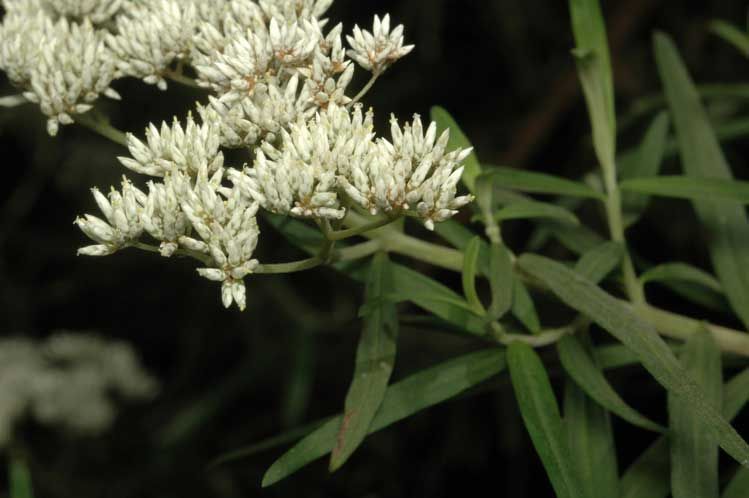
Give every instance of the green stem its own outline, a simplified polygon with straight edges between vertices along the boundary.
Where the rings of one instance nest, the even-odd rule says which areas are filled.
[[[94,110],[87,113],[75,115],[73,117],[75,122],[116,143],[127,147],[127,135],[123,132],[113,127],[104,117]]]
[[[710,331],[722,351],[749,358],[749,335],[745,332],[740,331],[694,319],[645,304],[634,306],[634,310],[640,312],[649,322],[653,324],[662,335],[683,341],[687,340],[694,333],[706,329]]]
[[[525,343],[535,348],[547,346],[555,343],[565,336],[573,334],[576,330],[576,326],[573,325],[556,329],[550,329],[542,331],[535,335],[518,334],[506,333],[498,322],[491,323],[492,334],[492,338],[497,342],[504,345],[509,345],[516,342]]]
[[[164,77],[179,84],[183,85],[190,88],[199,89],[204,89],[194,79],[184,75],[180,71],[168,70],[163,73]]]
[[[370,79],[367,83],[361,90],[351,101],[348,105],[350,107],[357,103],[368,93],[376,82],[379,77],[381,73],[377,72],[379,73],[374,73]]]
[[[259,265],[254,272],[256,274],[279,274],[294,273],[309,270],[328,263],[331,261],[334,242],[328,241],[323,244],[316,256],[302,260],[287,263],[275,264],[269,264]]]
[[[173,255],[184,257],[189,257],[197,260],[207,266],[211,266],[212,262],[212,259],[209,255],[187,249],[180,248],[175,251]],[[160,254],[160,248],[152,245],[140,242],[133,242],[128,245],[134,248],[153,253]]]
[[[322,229],[324,236],[330,241],[338,241],[364,234],[369,231],[384,227],[400,219],[400,217],[383,217],[358,226],[342,230],[334,231],[327,228]]]
[[[382,243],[378,240],[375,239],[359,244],[338,250],[333,253],[333,261],[338,262],[351,261],[361,259],[369,256],[381,250],[382,250]]]
[[[260,265],[254,270],[253,274],[283,274],[300,272],[315,268],[324,264],[325,260],[318,256],[293,262],[277,264],[264,264]]]
[[[624,230],[621,195],[616,178],[616,166],[612,159],[610,166],[604,168],[604,180],[606,185],[607,195],[607,199],[605,205],[610,233],[612,241],[622,244],[625,248],[622,264],[622,270],[626,291],[630,301],[636,304],[645,304],[645,298],[642,286],[637,277],[634,266],[626,246],[626,242]]]

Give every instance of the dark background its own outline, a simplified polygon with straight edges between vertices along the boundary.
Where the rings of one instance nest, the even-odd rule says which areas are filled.
[[[25,429],[38,496],[64,497],[315,496],[336,497],[553,496],[518,416],[507,379],[411,418],[370,438],[343,469],[331,477],[321,460],[271,489],[259,491],[262,473],[281,452],[277,448],[207,472],[205,465],[218,455],[339,411],[349,382],[360,324],[355,316],[363,289],[332,270],[320,269],[297,275],[248,278],[248,310],[222,309],[218,285],[198,277],[191,264],[130,250],[102,259],[75,257],[76,248],[88,242],[72,223],[76,215],[96,210],[88,187],[117,184],[124,170],[114,158],[126,151],[87,130],[68,125],[56,139],[46,136],[43,118],[34,106],[0,110],[0,147],[4,180],[0,184],[0,332],[41,337],[56,329],[92,331],[131,341],[163,384],[162,394],[152,403],[127,407],[106,438],[70,439],[29,423]],[[328,15],[335,22],[370,26],[372,14],[388,12],[406,27],[407,41],[417,49],[382,78],[366,100],[375,110],[382,131],[391,112],[404,119],[443,104],[464,128],[483,162],[532,168],[575,178],[592,167],[587,118],[569,51],[573,47],[566,2],[542,0],[474,0],[338,1]],[[651,50],[651,35],[656,28],[672,34],[696,80],[702,82],[742,82],[749,76],[749,60],[707,31],[708,20],[719,17],[740,24],[746,19],[746,2],[735,0],[692,2],[622,0],[603,2],[610,30],[620,116],[628,113],[640,98],[660,90]],[[706,266],[706,258],[688,204],[657,202],[631,234],[634,245],[651,261],[678,259]],[[167,94],[133,80],[115,82],[125,101],[100,105],[118,128],[140,134],[147,123],[182,115],[202,93],[172,84]],[[467,339],[405,327],[401,335],[395,378],[482,346]],[[638,368],[615,371],[610,377],[634,406],[660,421],[665,420],[663,392]],[[655,436],[614,420],[623,470]],[[265,225],[257,257],[264,262],[290,261],[302,256]],[[746,177],[745,152],[739,139],[725,148],[738,177]],[[686,313],[701,312],[656,288],[648,298]],[[521,250],[530,230],[524,223],[512,223],[505,234],[512,246]],[[636,120],[620,140],[623,149],[637,142],[648,120]],[[457,277],[418,264],[418,269],[452,285]],[[552,374],[560,378],[554,354],[546,351]],[[710,315],[721,323],[734,324],[728,316]],[[14,92],[3,82],[3,95]]]

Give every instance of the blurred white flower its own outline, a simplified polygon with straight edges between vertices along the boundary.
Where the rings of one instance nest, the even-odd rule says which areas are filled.
[[[73,20],[81,21],[86,19],[95,24],[100,24],[109,21],[119,12],[123,5],[124,0],[43,0],[44,4],[58,15]]]
[[[0,340],[0,448],[10,442],[15,425],[29,413],[41,424],[55,426],[78,434],[96,435],[110,428],[115,416],[115,400],[112,395],[128,400],[144,400],[153,397],[159,388],[156,380],[144,371],[136,354],[130,345],[120,341],[110,341],[91,335],[62,332],[53,335],[41,342],[20,338]]]

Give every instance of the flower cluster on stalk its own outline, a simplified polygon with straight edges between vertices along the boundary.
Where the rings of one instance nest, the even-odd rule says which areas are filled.
[[[129,171],[152,178],[143,185],[124,177],[120,189],[92,190],[102,214],[79,217],[75,222],[94,243],[79,250],[80,255],[105,256],[127,247],[155,247],[163,257],[191,256],[201,261],[200,276],[222,283],[222,303],[246,308],[244,277],[257,270],[260,263],[252,257],[260,236],[256,216],[258,210],[324,223],[344,223],[348,211],[359,209],[375,216],[413,215],[429,229],[454,215],[473,198],[457,195],[458,185],[469,150],[448,150],[449,132],[438,133],[434,122],[425,127],[418,115],[405,124],[392,117],[390,138],[375,134],[372,111],[358,102],[374,80],[414,48],[405,44],[403,25],[391,29],[390,15],[375,18],[371,32],[356,26],[347,37],[341,24],[330,27],[325,15],[333,0],[84,0],[3,0],[8,13],[0,27],[0,66],[49,117],[50,134],[88,110],[99,95],[119,98],[109,83],[127,75],[166,90],[169,79],[191,70],[196,83],[211,94],[195,107],[200,123],[189,114],[170,123],[149,124],[143,137],[127,134],[128,157],[118,158]],[[233,167],[224,164],[223,148],[243,148],[249,151],[250,163]],[[370,83],[355,97],[350,90],[356,65],[370,73]],[[63,46],[65,53],[51,58]]]

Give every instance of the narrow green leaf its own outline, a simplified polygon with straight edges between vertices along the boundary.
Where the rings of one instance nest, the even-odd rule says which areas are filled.
[[[431,119],[437,123],[439,131],[450,130],[450,137],[447,148],[449,150],[457,148],[468,148],[472,146],[467,137],[447,110],[438,106],[431,108]],[[476,179],[481,172],[481,166],[474,150],[463,163],[465,169],[462,176],[462,181],[472,193],[476,193]]]
[[[489,270],[489,281],[491,290],[492,298],[488,313],[494,321],[500,318],[511,309],[513,293],[513,266],[510,253],[504,245],[492,244],[490,249]]]
[[[620,498],[666,498],[670,490],[670,472],[669,445],[666,437],[661,436],[639,456],[637,460],[627,469],[620,482]]]
[[[523,201],[510,204],[497,211],[494,215],[495,220],[501,222],[507,220],[519,219],[540,218],[555,219],[563,223],[574,225],[579,225],[580,223],[577,217],[571,212],[563,208],[553,204],[535,201]]]
[[[505,368],[505,353],[497,349],[491,349],[465,355],[421,371],[391,385],[387,390],[382,403],[369,429],[371,434],[427,408],[452,398],[472,387],[496,375]],[[312,432],[277,460],[268,470],[264,476],[262,486],[267,487],[283,479],[332,450],[337,432],[343,417],[339,415]]]
[[[673,176],[659,176],[647,178],[637,178],[623,181],[619,187],[624,191],[675,198],[703,200],[725,200],[734,201],[744,204],[749,204],[749,182],[714,178],[699,178],[688,176],[671,175]]]
[[[464,263],[462,277],[463,292],[470,306],[481,314],[485,314],[485,309],[479,298],[476,288],[476,278],[479,260],[480,244],[481,240],[477,235],[469,243],[465,250],[464,257]]]
[[[655,47],[656,60],[670,108],[675,121],[683,166],[686,174],[697,179],[713,179],[732,180],[732,175],[693,83],[673,43],[666,35],[656,34]],[[716,199],[693,201],[694,207],[709,236],[709,247],[713,266],[732,307],[747,328],[749,325],[749,250],[749,224],[744,206],[739,202]]]
[[[731,24],[720,20],[715,20],[710,23],[710,30],[715,34],[738,49],[745,57],[749,57],[749,33],[743,31]]]
[[[606,175],[615,179],[616,126],[613,78],[605,24],[598,0],[570,0],[569,4],[573,30],[577,47],[573,52],[577,60],[578,74],[583,88],[593,132],[593,141],[597,156]]]
[[[747,490],[749,490],[749,469],[741,467],[729,482],[720,498],[746,498],[747,494]]]
[[[442,222],[435,224],[435,233],[454,247],[463,250],[465,250],[469,243],[477,234],[461,222],[456,221],[453,219],[449,219]]]
[[[717,498],[719,493],[718,478],[718,444],[713,434],[705,431],[697,418],[699,415],[689,408],[690,401],[686,398],[670,392],[668,396],[668,403],[670,427],[671,489],[673,498]],[[708,397],[708,401],[717,410],[721,408],[722,373],[721,354],[709,332],[702,331],[692,335],[686,343],[680,359],[687,370],[697,381]]]
[[[558,498],[580,498],[585,496],[573,463],[566,433],[564,429],[558,406],[546,370],[536,352],[528,345],[515,342],[508,347],[507,360],[513,387],[524,423]]]
[[[629,467],[622,478],[621,485],[621,498],[664,498],[669,494],[670,486],[670,478],[669,445],[666,437],[661,436]],[[736,417],[739,412],[749,400],[749,368],[734,377],[723,386],[723,414],[726,419],[731,420]],[[744,498],[744,494],[728,497],[731,498]],[[743,473],[747,470],[742,467],[739,471]]]
[[[620,178],[624,180],[645,177],[657,176],[664,159],[670,123],[667,111],[662,111],[655,118],[646,132],[645,137],[633,153],[626,155],[619,159],[618,164]],[[622,204],[626,225],[630,226],[639,220],[649,204],[649,196],[631,192],[622,192]]]
[[[392,290],[391,270],[386,253],[377,253],[373,259],[366,287],[366,301],[380,299],[380,303],[365,318],[364,326],[357,350],[354,375],[346,397],[344,415],[330,459],[330,470],[335,471],[343,465],[363,441],[368,433],[370,425],[383,400],[395,361],[398,330],[397,310],[393,303],[380,298]]]
[[[614,369],[639,363],[637,356],[628,348],[622,344],[615,343],[596,347],[594,356],[598,364],[605,369]]]
[[[495,183],[507,189],[514,189],[526,192],[545,194],[552,194],[604,200],[604,196],[590,187],[586,184],[547,174],[505,167],[494,166],[487,168],[476,180],[480,182]]]
[[[677,281],[688,282],[699,285],[718,293],[722,293],[722,289],[720,283],[710,274],[689,264],[676,262],[677,263],[667,263],[651,268],[641,275],[640,279],[643,284],[650,282],[662,282]]]
[[[547,230],[567,249],[576,254],[581,255],[597,247],[606,242],[605,239],[589,228],[584,225],[573,227],[567,226],[553,222],[541,222],[540,227]]]
[[[483,335],[485,331],[485,324],[484,319],[475,313],[465,299],[444,285],[416,271],[401,265],[391,264],[393,280],[393,288],[397,290],[397,296],[404,300],[408,300],[444,320],[467,332],[477,335]]]
[[[603,408],[592,400],[573,382],[568,380],[565,385],[564,408],[564,422],[568,437],[571,456],[580,476],[580,482],[585,489],[586,496],[600,498],[618,498],[619,477],[615,443],[609,415]]]
[[[519,278],[513,278],[513,284],[512,311],[513,316],[521,322],[531,333],[536,334],[541,333],[541,324],[535,306],[534,302],[527,288]]]
[[[621,244],[613,242],[604,242],[596,247],[585,252],[575,266],[575,271],[592,282],[597,283],[601,281],[611,272],[618,267],[624,254],[624,248]]]
[[[729,419],[735,418],[749,401],[749,368],[736,375],[728,382],[723,386],[723,413]]]
[[[645,367],[661,385],[671,392],[687,399],[689,408],[697,413],[705,431],[709,432],[718,439],[722,448],[741,464],[749,464],[749,446],[743,439],[712,405],[701,388],[679,362],[668,346],[649,323],[644,320],[631,309],[574,271],[555,261],[537,255],[527,254],[520,257],[517,263],[522,270],[544,283],[567,305],[583,313],[635,352]]]
[[[723,409],[726,416],[735,417],[749,401],[749,368],[734,376],[725,386],[723,393]],[[749,468],[741,467],[728,483],[723,493],[722,498],[745,498],[749,487]]]
[[[9,464],[10,498],[34,498],[31,473],[25,460],[17,456],[11,456]]]
[[[631,407],[622,399],[604,376],[602,372],[595,363],[593,358],[588,354],[578,338],[574,336],[568,336],[557,342],[557,349],[563,367],[573,380],[583,389],[585,393],[602,406],[632,424],[645,429],[658,432],[665,432],[664,428],[648,419]]]
[[[211,469],[228,463],[247,458],[268,450],[291,443],[307,435],[318,428],[332,420],[335,417],[327,417],[289,430],[278,435],[267,438],[256,443],[233,450],[220,455],[207,465],[206,469]]]

